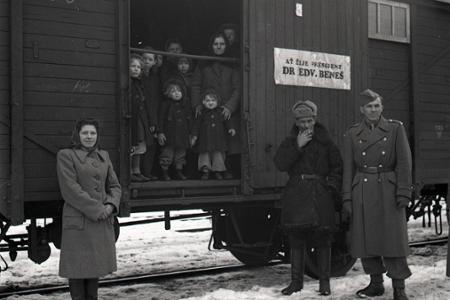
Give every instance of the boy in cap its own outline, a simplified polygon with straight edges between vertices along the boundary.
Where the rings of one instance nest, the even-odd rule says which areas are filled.
[[[289,173],[289,178],[281,204],[281,224],[288,235],[291,249],[291,284],[280,292],[285,295],[289,295],[302,289],[305,264],[305,257],[306,245],[316,248],[319,277],[319,295],[330,295],[331,249],[332,240],[335,229],[335,217],[334,204],[336,196],[340,191],[342,175],[342,161],[340,153],[337,147],[330,137],[325,127],[316,121],[317,113],[317,106],[312,102],[307,100],[295,103],[292,109],[295,121],[290,134],[280,145],[274,158],[274,162],[278,170]]]
[[[382,115],[383,110],[382,97],[371,89],[366,89],[360,95],[360,110],[364,117],[361,122],[350,127],[345,135],[344,150],[343,199],[343,211],[351,218],[350,225],[351,242],[350,251],[353,257],[360,258],[365,272],[370,275],[370,284],[356,293],[361,298],[379,296],[384,293],[383,274],[387,271],[387,276],[392,278],[392,282],[395,300],[404,300],[408,299],[405,293],[405,279],[412,275],[405,258],[409,253],[405,208],[409,203],[411,195],[411,154],[405,130],[402,123],[398,121],[385,119]]]

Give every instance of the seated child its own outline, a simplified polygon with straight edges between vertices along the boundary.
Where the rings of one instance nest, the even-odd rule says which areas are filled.
[[[175,78],[169,78],[164,85],[164,94],[167,98],[161,104],[160,115],[158,141],[163,148],[160,157],[160,164],[164,180],[170,180],[169,171],[169,167],[174,163],[176,171],[176,179],[184,180],[187,178],[183,173],[183,168],[186,163],[186,151],[190,145],[190,133],[192,118],[192,113],[190,105],[186,101],[186,89],[181,79]]]
[[[226,171],[225,162],[225,153],[227,150],[227,144],[226,133],[234,136],[236,132],[229,120],[225,119],[222,113],[222,108],[217,105],[222,102],[220,97],[216,91],[212,89],[207,89],[202,96],[202,102],[204,107],[201,115],[196,119],[192,132],[191,145],[194,145],[198,138],[198,150],[199,154],[198,163],[198,169],[202,172],[201,179],[208,179],[210,171],[213,171],[216,179],[223,179]]]

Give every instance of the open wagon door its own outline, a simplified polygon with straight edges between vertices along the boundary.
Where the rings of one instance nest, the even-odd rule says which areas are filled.
[[[246,128],[249,160],[247,180],[248,193],[255,189],[283,186],[287,178],[286,174],[278,172],[273,163],[273,157],[279,144],[288,134],[293,124],[291,108],[296,101],[310,99],[319,105],[319,121],[328,128],[333,139],[340,145],[343,134],[346,128],[355,121],[355,116],[358,109],[356,98],[361,90],[367,86],[367,5],[366,1],[351,0],[347,1],[331,0],[332,1],[294,0],[244,0],[243,39],[244,45],[243,68],[243,110]],[[313,55],[322,55],[326,58],[337,56],[346,61],[348,69],[345,74],[346,85],[318,84],[313,81],[326,75],[320,71],[331,71],[317,65],[324,61],[310,59],[307,66],[293,59],[293,66],[297,76],[311,76],[313,84],[276,84],[274,78],[275,61],[274,48],[290,51],[305,51]],[[314,73],[307,73],[308,69],[315,69]],[[298,72],[300,67],[304,69],[303,73]]]

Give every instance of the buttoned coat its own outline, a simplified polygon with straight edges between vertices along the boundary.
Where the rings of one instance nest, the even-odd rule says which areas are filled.
[[[191,107],[187,104],[186,98],[179,101],[177,101],[167,98],[161,103],[159,126],[160,132],[166,136],[166,140],[165,145],[186,149],[190,147],[190,134],[192,127],[192,112]]]
[[[240,113],[239,109],[241,96],[240,91],[241,82],[238,70],[235,65],[228,63],[214,62],[212,63],[200,64],[196,69],[192,78],[191,97],[191,101],[193,108],[203,104],[201,96],[204,91],[208,89],[214,89],[219,95],[223,102],[218,105],[228,108],[232,114],[233,124],[235,124],[236,136],[227,136],[228,150],[230,154],[241,153],[240,132]]]
[[[99,221],[99,217],[105,210],[105,204],[109,203],[114,206],[116,212],[118,212],[121,194],[121,188],[107,152],[102,150],[94,150],[90,152],[75,148],[60,150],[57,155],[57,173],[61,194],[64,200],[61,250],[59,270],[59,275],[68,278],[97,278],[117,270],[116,261],[115,238],[113,225],[115,216]]]
[[[411,197],[411,154],[405,130],[401,122],[381,117],[377,126],[371,130],[368,123],[364,121],[349,128],[344,137],[344,164],[343,187],[343,201],[352,201],[353,214],[350,226],[351,242],[351,254],[355,257],[382,256],[391,257],[402,257],[409,254],[405,209],[397,207],[397,200]],[[367,167],[378,168],[379,172],[367,173]]]
[[[130,85],[131,109],[131,139],[132,145],[137,145],[139,141],[138,132],[138,127],[140,122],[144,131],[144,137],[147,144],[153,143],[152,139],[153,137],[150,131],[150,126],[155,125],[150,122],[153,122],[149,109],[150,110],[149,102],[146,101],[144,85],[141,79],[131,78]]]
[[[228,134],[228,130],[232,128],[231,120],[225,120],[220,107],[217,107],[213,109],[204,109],[202,113],[195,121],[192,132],[192,135],[198,137],[198,150],[200,153],[204,152],[221,151],[225,151],[228,149],[227,146],[226,137]]]
[[[336,193],[340,192],[342,177],[342,160],[339,150],[335,144],[331,139],[325,127],[319,123],[316,123],[312,140],[300,149],[297,144],[298,127],[294,126],[290,135],[281,144],[278,149],[274,158],[274,162],[279,171],[288,172],[289,177],[281,204],[281,223],[286,230],[303,230],[317,229],[333,231],[335,227],[335,207]],[[318,176],[318,179],[312,179],[302,178],[302,174],[313,175]]]

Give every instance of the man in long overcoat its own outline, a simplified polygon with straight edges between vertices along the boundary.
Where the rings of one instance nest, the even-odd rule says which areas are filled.
[[[351,254],[356,258],[361,258],[364,270],[371,278],[370,284],[365,288],[358,291],[357,295],[362,298],[382,295],[384,293],[383,276],[387,269],[387,276],[391,277],[394,290],[394,300],[407,299],[404,280],[411,275],[406,258],[409,253],[405,208],[409,203],[411,195],[411,154],[405,130],[401,121],[385,119],[382,115],[382,96],[368,89],[361,93],[360,109],[364,117],[361,123],[356,124],[349,128],[345,135],[344,150],[343,201],[343,209],[351,218],[350,228],[351,240]]]
[[[331,269],[331,245],[335,224],[335,197],[340,190],[342,175],[342,161],[340,153],[337,147],[330,137],[325,127],[316,121],[317,107],[312,101],[298,101],[292,108],[295,119],[295,123],[290,134],[280,145],[274,158],[275,164],[280,171],[288,172],[289,178],[281,204],[281,222],[284,230],[288,233],[291,250],[291,282],[289,286],[282,290],[282,294],[289,295],[302,289],[304,272],[306,244],[315,247],[317,254],[319,274],[319,292],[322,296],[331,294],[329,281]]]

